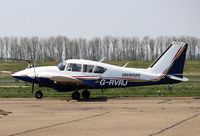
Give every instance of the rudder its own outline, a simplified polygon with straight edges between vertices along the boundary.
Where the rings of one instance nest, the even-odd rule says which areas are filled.
[[[183,78],[183,72],[185,61],[186,55],[188,44],[187,44],[180,42],[173,42],[163,53],[148,69],[151,72],[157,74],[170,75],[178,77]]]

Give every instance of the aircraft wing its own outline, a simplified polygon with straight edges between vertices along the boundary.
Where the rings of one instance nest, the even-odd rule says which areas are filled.
[[[82,80],[80,80],[71,76],[64,75],[60,73],[56,72],[50,72],[46,71],[48,72],[43,72],[37,73],[37,70],[36,72],[36,76],[46,78],[48,78],[53,81],[59,83],[65,83],[63,84],[67,83],[78,84],[83,84]],[[35,75],[34,73],[30,74],[28,76],[33,78]]]
[[[50,78],[52,80],[56,82],[65,83],[80,83],[78,84],[82,83],[84,83],[80,80],[72,77],[66,76],[54,76]]]

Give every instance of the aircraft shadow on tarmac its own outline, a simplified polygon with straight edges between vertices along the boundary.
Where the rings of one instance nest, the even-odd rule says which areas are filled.
[[[9,112],[2,110],[0,110],[0,119],[5,116],[6,116],[11,113],[13,112]]]
[[[108,98],[103,96],[101,97],[97,97],[93,98],[83,99],[78,100],[78,102],[105,102],[109,99]]]

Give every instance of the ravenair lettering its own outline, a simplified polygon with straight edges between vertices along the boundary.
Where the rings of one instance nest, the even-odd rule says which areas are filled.
[[[111,86],[127,86],[128,82],[127,80],[123,80],[109,79],[103,79],[99,82],[101,86],[106,86],[104,85]]]
[[[142,75],[139,73],[122,73],[122,77],[140,77]]]

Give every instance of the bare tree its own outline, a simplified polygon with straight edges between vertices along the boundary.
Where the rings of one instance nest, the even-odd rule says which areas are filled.
[[[200,60],[200,39],[196,37],[187,36],[175,37],[174,36],[170,37],[166,37],[160,36],[155,38],[151,38],[147,36],[140,40],[138,37],[118,37],[106,36],[102,38],[97,37],[90,39],[86,39],[80,38],[70,39],[64,36],[51,37],[45,38],[41,38],[34,36],[36,37],[0,37],[0,57],[3,58],[29,59],[33,60],[47,61],[60,61],[66,59],[77,59],[81,58],[84,59],[99,60],[105,57],[109,60],[154,60],[168,47],[171,42],[176,41],[184,42],[189,44],[188,48],[187,57],[188,60]]]
[[[107,60],[110,60],[110,51],[111,53],[110,48],[112,37],[110,36],[105,36],[102,40],[102,46],[104,54],[104,58],[105,56]]]

